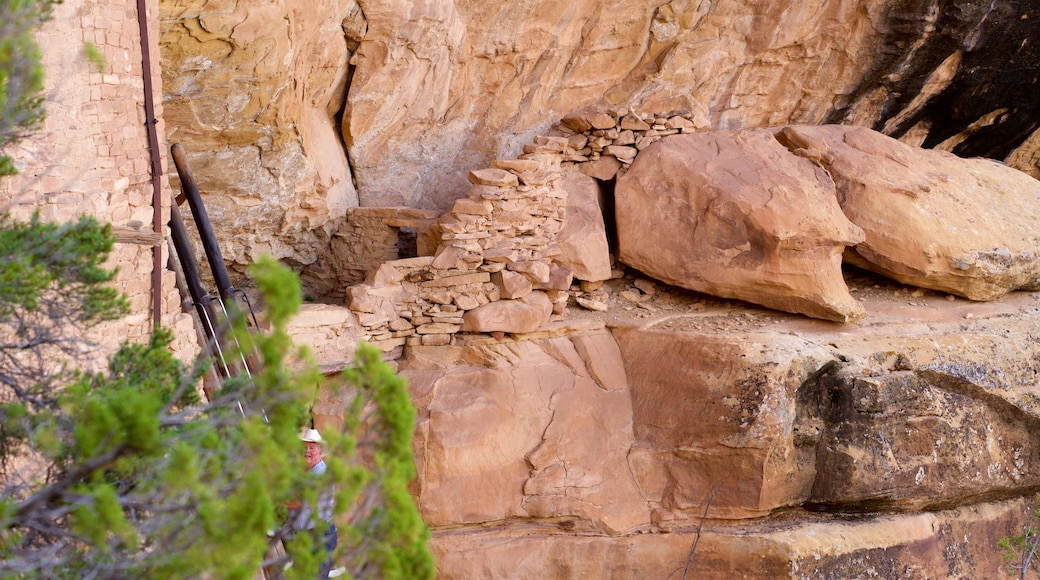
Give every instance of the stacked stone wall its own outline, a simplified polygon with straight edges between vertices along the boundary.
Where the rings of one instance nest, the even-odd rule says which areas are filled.
[[[556,239],[564,225],[567,195],[561,184],[561,165],[578,164],[590,175],[605,180],[625,172],[640,151],[665,136],[698,130],[704,121],[685,111],[657,114],[616,110],[575,114],[564,119],[546,136],[537,136],[516,160],[494,160],[489,167],[469,172],[470,191],[437,220],[433,233],[420,234],[424,238],[441,240],[434,253],[398,260],[398,227],[407,208],[354,208],[338,234],[338,261],[357,278],[365,277],[365,282],[347,288],[347,306],[358,318],[358,338],[379,346],[391,358],[397,358],[405,345],[449,345],[459,332],[530,332],[549,319],[520,311],[518,326],[511,326],[503,311],[480,317],[478,309],[503,300],[519,309],[538,310],[548,304],[552,314],[564,316],[573,275],[553,260],[561,253]],[[411,223],[423,231],[431,222],[415,222]],[[542,294],[546,300],[529,300],[533,292]]]
[[[545,295],[544,303],[562,313],[571,281],[570,271],[552,262],[559,253],[556,237],[563,226],[566,208],[566,192],[561,186],[560,164],[565,155],[574,153],[564,137],[537,137],[517,160],[495,160],[490,167],[469,172],[471,187],[466,197],[456,200],[452,209],[438,220],[440,243],[434,255],[386,261],[370,274],[365,282],[347,289],[348,307],[357,315],[362,339],[379,346],[391,359],[406,345],[450,345],[455,334],[462,331],[481,332],[486,330],[476,316],[467,321],[467,315],[488,304],[504,300],[521,302],[534,291]]]
[[[332,264],[335,269],[334,276],[345,285],[361,283],[368,273],[374,271],[384,262],[410,257],[432,254],[437,245],[436,219],[442,214],[434,210],[425,210],[403,207],[355,207],[349,209],[343,222],[333,236],[331,243]],[[409,232],[414,236],[414,254],[410,256],[402,255],[409,252],[402,245]]]
[[[550,135],[559,135],[567,138],[569,147],[572,151],[564,157],[565,164],[581,164],[584,171],[594,177],[606,180],[626,172],[638,153],[662,138],[671,135],[707,129],[710,125],[707,120],[688,111],[674,111],[666,113],[649,113],[621,109],[616,110],[575,113],[564,118],[550,131]]]

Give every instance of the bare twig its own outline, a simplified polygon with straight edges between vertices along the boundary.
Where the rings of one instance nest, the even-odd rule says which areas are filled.
[[[13,521],[17,521],[35,508],[62,494],[66,488],[93,472],[112,463],[124,451],[125,446],[121,444],[113,447],[106,452],[93,457],[70,472],[60,481],[39,491],[19,505],[15,513],[15,517]]]
[[[1023,554],[1020,580],[1026,580],[1027,575],[1027,571],[1031,565],[1031,561],[1035,554],[1040,542],[1040,536],[1034,535],[1032,537],[1032,542],[1029,541],[1030,535],[1030,530],[1026,528],[1024,536]],[[1027,553],[1025,549],[1026,545],[1030,548]]]
[[[704,524],[709,510],[713,500],[720,486],[729,477],[726,477],[716,483],[710,490],[700,522],[696,531],[695,539],[690,551],[683,575],[683,580],[687,580],[689,572],[692,566],[697,546],[699,542]]]

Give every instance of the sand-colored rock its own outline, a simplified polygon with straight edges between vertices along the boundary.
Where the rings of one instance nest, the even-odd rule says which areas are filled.
[[[835,122],[879,127],[910,142],[975,148],[1035,169],[1035,138],[1007,154],[1036,130],[1031,108],[1033,55],[1020,43],[1035,36],[1037,19],[1019,18],[1031,8],[1025,0],[1015,0],[1001,10],[969,9],[934,13],[922,4],[893,11],[888,5],[816,0],[793,6],[748,1],[609,4],[595,0],[562,4],[464,0],[416,5],[402,0],[293,0],[264,4],[180,0],[162,3],[162,58],[166,71],[169,141],[184,142],[204,190],[212,196],[213,212],[227,225],[221,235],[234,270],[240,270],[263,250],[284,258],[317,282],[328,278],[324,244],[348,206],[403,206],[444,211],[467,192],[469,172],[500,158],[515,157],[562,118],[583,119],[579,131],[618,132],[609,146],[643,149],[658,137],[645,136],[630,144],[624,131],[652,131],[659,135],[695,129],[735,129]],[[606,180],[618,167],[590,145],[581,156],[598,165],[595,175]],[[946,114],[951,93],[958,94],[956,119]],[[660,114],[648,120],[626,110]],[[999,91],[1020,102],[1003,103]]]
[[[521,274],[506,270],[498,272],[491,273],[491,280],[499,289],[501,298],[506,299],[518,299],[530,293],[533,289],[533,283]]]
[[[1038,457],[1032,438],[1040,412],[1031,360],[1040,350],[1036,326],[1040,296],[1018,293],[990,303],[946,300],[942,295],[913,296],[913,303],[859,289],[870,316],[865,324],[852,327],[762,310],[711,308],[614,323],[611,330],[618,343],[597,339],[595,351],[577,349],[583,361],[593,361],[598,384],[630,392],[632,435],[627,464],[649,513],[649,522],[625,532],[607,532],[601,521],[518,513],[497,522],[435,528],[433,543],[441,577],[608,577],[622,570],[624,576],[665,577],[685,567],[702,518],[707,514],[691,569],[699,578],[726,575],[751,578],[944,577],[997,578],[1003,562],[995,541],[1016,531],[1034,507]],[[495,368],[510,377],[542,376],[538,363],[526,371],[528,357],[496,351],[478,356],[449,355],[432,364],[436,354],[424,351],[409,380],[426,384],[461,367],[466,378],[447,383],[462,391],[473,367]],[[497,438],[518,430],[516,415],[502,413],[503,420],[480,419],[481,437],[468,444],[455,440],[454,449],[487,450]],[[459,395],[456,408],[477,417],[485,407],[479,390],[472,396]],[[521,451],[501,445],[482,459],[498,466]],[[581,449],[578,439],[593,431],[573,430],[567,449]],[[427,461],[435,457],[425,439],[416,442]],[[438,503],[438,515],[466,510]],[[523,342],[510,344],[509,353],[529,353]],[[456,434],[468,431],[469,419],[457,421]],[[500,472],[523,477],[521,467]],[[429,399],[418,396],[420,415]],[[877,516],[879,506],[898,512]]]
[[[628,326],[614,330],[625,364],[632,392],[634,444],[630,459],[637,481],[654,511],[655,523],[666,524],[676,520],[695,521],[703,512],[708,490],[719,486],[711,505],[714,518],[764,517],[776,508],[800,505],[808,499],[815,475],[816,451],[813,444],[807,444],[798,437],[798,392],[804,382],[835,358],[833,353],[799,337],[745,333],[731,338],[714,333]]]
[[[568,521],[583,530],[614,534],[624,533],[648,522],[649,513],[628,468],[626,459],[631,439],[631,406],[616,344],[608,333],[601,332],[579,337],[508,342],[461,347],[411,348],[400,364],[401,374],[407,378],[420,411],[416,432],[417,462],[420,474],[418,500],[425,521],[434,526],[503,521],[512,518]]]
[[[219,224],[218,234],[223,253],[233,270],[241,270],[264,252],[300,264],[315,264],[315,275],[323,279],[320,262],[327,256],[328,237],[349,208],[359,204],[335,116],[342,107],[346,86],[354,14],[361,11],[356,0],[320,0],[307,3],[306,9],[295,9],[291,3],[207,2],[200,0],[161,2],[163,85],[169,143],[182,143],[214,224]]]
[[[480,332],[487,333],[494,332],[525,333],[534,332],[547,322],[552,312],[552,303],[543,291],[533,291],[513,300],[505,299],[487,303],[465,313],[461,331],[466,332]]]
[[[852,521],[800,512],[776,522],[742,523],[738,528],[709,521],[698,535],[693,529],[663,534],[634,534],[618,537],[599,535],[571,535],[557,525],[547,524],[535,530],[514,531],[504,528],[437,533],[430,543],[436,558],[439,578],[458,580],[476,577],[491,579],[533,578],[557,580],[580,578],[671,578],[742,578],[750,580],[880,578],[1004,578],[1009,571],[995,542],[1020,531],[1034,505],[1022,499],[920,514],[878,515]]]
[[[285,332],[294,338],[295,344],[307,347],[314,361],[325,371],[340,370],[352,358],[362,334],[355,313],[343,306],[320,304],[302,304],[298,313],[288,322]]]
[[[556,261],[571,270],[575,278],[588,281],[597,281],[609,279],[611,272],[609,250],[601,205],[599,188],[595,180],[581,172],[572,169],[563,173],[563,188],[567,190],[567,205],[564,226],[557,239],[560,247],[561,255],[557,257]]]
[[[877,34],[885,15],[881,7],[822,1],[793,9],[786,6],[736,1],[701,4],[629,4],[608,6],[592,0],[563,4],[517,4],[469,0],[415,7],[400,0],[365,2],[368,30],[357,51],[343,128],[364,205],[412,205],[445,209],[466,190],[466,171],[486,163],[503,150],[518,154],[530,135],[559,118],[597,102],[618,103],[642,110],[690,110],[709,118],[715,127],[770,126],[798,119],[821,121],[861,80],[876,58]],[[618,118],[593,116],[596,128],[616,127]]]
[[[778,135],[794,152],[817,161],[830,172],[836,184],[841,207],[851,221],[862,228],[867,238],[847,257],[852,262],[908,284],[948,292],[976,300],[989,300],[1016,289],[1040,289],[1040,181],[992,160],[960,158],[948,153],[912,147],[868,128],[828,125],[812,127],[785,127]]]
[[[845,218],[835,199],[833,182],[823,171],[805,159],[792,155],[777,142],[769,131],[756,131],[696,133],[670,136],[643,151],[627,173],[618,180],[615,197],[619,260],[653,277],[678,286],[723,297],[739,299],[773,308],[846,323],[863,318],[864,310],[849,294],[841,273],[841,257],[845,247],[863,241],[863,232]]]

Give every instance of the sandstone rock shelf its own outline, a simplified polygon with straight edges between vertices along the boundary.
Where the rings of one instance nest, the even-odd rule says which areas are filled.
[[[725,572],[747,578],[891,577],[897,573],[915,578],[992,577],[1002,562],[994,542],[1017,529],[1032,509],[1031,493],[1040,488],[1040,449],[1033,436],[1040,422],[1034,360],[1040,355],[1040,293],[1015,292],[985,304],[903,285],[851,267],[844,273],[851,291],[869,315],[861,325],[847,325],[768,310],[661,285],[653,286],[632,270],[602,283],[595,291],[608,309],[602,312],[573,308],[570,316],[536,333],[505,336],[467,335],[449,347],[408,346],[398,363],[420,412],[415,446],[420,476],[416,491],[424,518],[431,524],[441,577],[665,577],[684,566],[703,514],[709,512],[692,570],[711,576]],[[336,401],[326,401],[316,412],[334,416]]]
[[[828,517],[792,510],[767,522],[724,525],[709,521],[698,534],[695,527],[668,533],[646,533],[617,537],[569,534],[560,523],[522,529],[506,527],[447,531],[435,534],[432,544],[438,555],[438,571],[442,578],[538,578],[553,579],[594,578],[681,578],[687,571],[692,578],[796,579],[903,578],[1005,578],[1002,558],[993,547],[1000,538],[1018,532],[1032,505],[1027,500],[1011,500],[983,505],[910,515],[876,515],[855,520],[839,517]]]

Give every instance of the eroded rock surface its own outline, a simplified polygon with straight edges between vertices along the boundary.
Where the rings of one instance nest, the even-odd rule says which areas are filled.
[[[284,2],[207,2],[200,0],[161,1],[164,113],[169,143],[183,144],[218,236],[224,257],[239,272],[265,252],[296,266],[317,265],[328,256],[329,237],[349,207],[358,206],[358,196],[335,119],[345,97],[351,41],[353,17],[361,10],[355,0],[315,0],[296,7]]]
[[[657,324],[622,326],[614,330],[629,378],[632,400],[635,443],[629,458],[638,481],[654,513],[654,523],[665,525],[696,520],[708,499],[706,491],[717,488],[711,503],[713,517],[732,519],[763,516],[780,507],[800,505],[808,499],[815,475],[816,448],[799,433],[797,394],[803,383],[834,359],[834,352],[794,336],[748,333],[732,338],[713,332],[698,332],[691,320],[660,320]]]
[[[1040,356],[1040,295],[1016,293],[985,304],[949,299],[946,295],[866,284],[856,277],[854,289],[871,316],[855,327],[726,304],[673,301],[669,291],[654,294],[657,314],[609,321],[607,331],[570,332],[558,337],[476,338],[451,348],[412,348],[400,365],[421,411],[416,446],[423,514],[432,525],[440,575],[447,578],[528,576],[554,578],[636,575],[665,576],[685,567],[702,518],[707,515],[691,570],[701,574],[734,573],[746,578],[891,577],[998,577],[1002,560],[994,543],[1018,528],[1032,509],[1031,492],[1040,483],[1034,434],[1040,414],[1033,361]]]
[[[1040,181],[997,162],[984,159],[963,159],[944,152],[911,147],[875,131],[860,127],[828,125],[785,127],[777,136],[798,154],[813,159],[828,171],[836,183],[839,202],[846,216],[864,231],[867,238],[846,256],[849,261],[905,283],[960,295],[976,300],[989,300],[1016,289],[1040,288]]]
[[[569,535],[559,527],[547,526],[535,533],[522,534],[500,528],[437,533],[430,544],[436,554],[439,577],[448,579],[479,578],[509,579],[521,577],[566,580],[577,578],[681,578],[684,573],[693,578],[737,578],[771,580],[782,578],[803,580],[861,578],[1004,578],[1008,570],[998,550],[993,548],[999,539],[1021,532],[1021,526],[1034,506],[1027,500],[1015,500],[920,514],[878,515],[851,521],[792,512],[777,521],[729,526],[709,521],[699,534],[692,529],[666,534],[642,534],[619,537]]]
[[[863,241],[863,232],[841,213],[829,175],[807,160],[790,154],[767,130],[698,133],[669,136],[641,152],[629,171],[618,180],[615,196],[619,260],[653,277],[681,287],[825,319],[848,322],[862,318],[866,312],[849,294],[841,273],[841,257],[846,247]]]
[[[516,520],[570,522],[571,528],[619,535],[648,524],[649,512],[628,466],[627,455],[631,445],[632,409],[617,346],[610,334],[602,331],[582,336],[455,347],[411,348],[401,364],[401,374],[408,379],[419,410],[415,451],[420,474],[418,500],[425,521],[434,527]]]
[[[876,376],[865,376],[857,369],[819,377],[819,388],[811,404],[820,405],[819,423],[810,422],[821,431],[816,450],[816,480],[810,500],[831,506],[852,505],[852,509],[869,511],[874,509],[927,510],[973,497],[999,496],[1007,490],[1028,488],[1040,484],[1040,475],[1034,467],[1040,460],[1040,448],[1034,436],[1040,426],[1036,414],[1023,411],[997,393],[989,393],[978,383],[979,373],[993,372],[986,365],[970,363],[949,368],[944,365],[927,365],[917,370],[895,370]],[[896,369],[908,366],[904,357],[896,362]]]
[[[161,3],[163,83],[168,141],[185,144],[213,216],[223,223],[220,240],[234,269],[241,269],[264,250],[319,278],[327,274],[324,245],[349,206],[404,206],[445,211],[468,190],[467,173],[497,158],[515,157],[534,135],[545,133],[556,121],[579,112],[626,108],[649,113],[688,111],[698,127],[724,130],[838,122],[872,127],[911,143],[1005,160],[1037,176],[1036,70],[1039,20],[1030,1],[953,0],[937,10],[927,3],[811,1],[793,4],[740,1],[609,4],[592,0],[553,4],[474,0],[417,3],[400,0],[289,0],[260,5],[242,1],[169,0]],[[596,175],[609,175],[615,162],[606,161]]]

